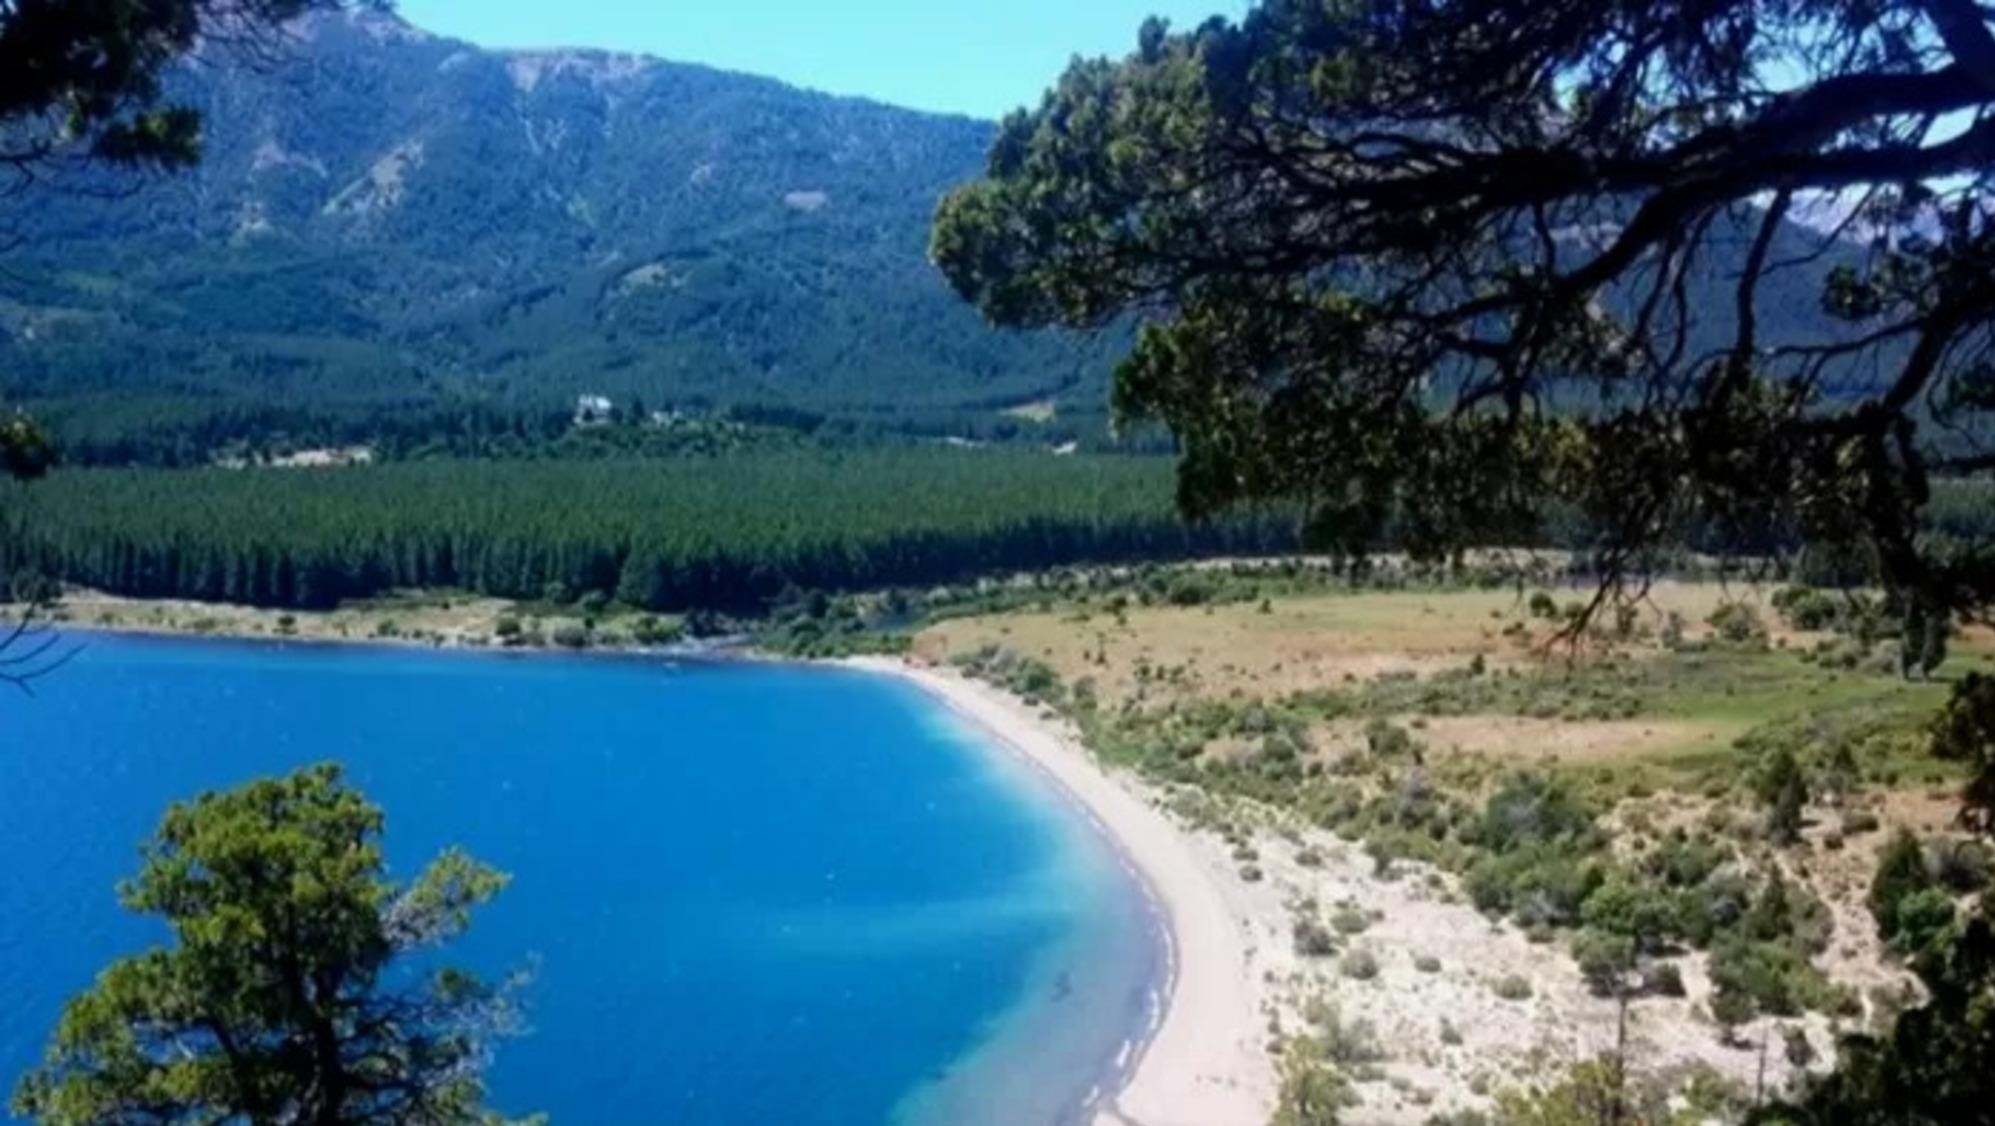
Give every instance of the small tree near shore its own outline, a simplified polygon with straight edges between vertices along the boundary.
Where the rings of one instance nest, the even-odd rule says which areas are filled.
[[[455,850],[442,853],[415,881],[398,887],[383,878],[382,812],[343,782],[338,766],[324,765],[174,806],[144,850],[141,871],[118,890],[127,909],[161,917],[172,930],[172,944],[115,962],[66,1007],[41,1065],[19,1083],[12,1109],[49,1125],[217,1122],[442,1126],[496,1121],[483,1107],[482,1071],[490,1040],[511,1026],[510,991],[449,967],[420,976],[397,962],[407,952],[448,941],[466,929],[472,911],[502,889],[507,877]]]

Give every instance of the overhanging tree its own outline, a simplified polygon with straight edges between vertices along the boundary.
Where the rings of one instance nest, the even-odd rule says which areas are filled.
[[[1428,554],[1527,536],[1553,508],[1577,509],[1599,533],[1595,557],[1614,596],[1648,551],[1696,527],[1735,543],[1775,544],[1803,537],[1864,545],[1886,578],[1925,607],[1981,604],[1995,589],[1984,553],[1925,551],[1919,522],[1931,475],[1995,467],[1961,427],[1995,402],[1989,339],[1995,292],[1987,179],[1995,154],[1995,35],[1972,0],[1885,5],[1854,0],[1538,0],[1266,0],[1236,25],[1219,19],[1182,34],[1151,21],[1131,58],[1075,62],[1038,109],[1004,121],[983,178],[944,200],[931,253],[956,288],[1000,325],[1093,328],[1133,315],[1141,328],[1115,387],[1120,413],[1166,421],[1182,443],[1181,502],[1194,514],[1269,495],[1306,500],[1322,541],[1359,548],[1391,527],[1406,548]],[[1819,321],[1797,331],[1792,299],[1812,268]]]
[[[0,5],[0,167],[13,175],[3,186],[15,189],[62,166],[95,163],[133,169],[175,169],[193,164],[200,156],[201,118],[197,110],[166,98],[162,79],[173,64],[197,48],[236,63],[268,58],[282,46],[286,25],[306,13],[357,7],[386,10],[388,0],[155,0],[143,3],[60,0],[8,0]]]
[[[1577,512],[1593,533],[1601,603],[1629,595],[1658,553],[1690,536],[1756,553],[1806,542],[1850,549],[1902,602],[1922,654],[1954,615],[1984,615],[1995,598],[1995,554],[1987,542],[1944,542],[1923,524],[1934,476],[1995,471],[1986,440],[1995,378],[1995,9],[1973,0],[1262,0],[1238,24],[1217,18],[1185,33],[1151,20],[1128,59],[1076,61],[1037,108],[1005,119],[981,180],[954,191],[939,208],[930,253],[957,290],[999,325],[1091,329],[1133,320],[1137,344],[1116,375],[1119,415],[1162,420],[1180,441],[1179,502],[1192,516],[1270,496],[1303,501],[1322,545],[1361,551],[1388,534],[1417,556],[1529,539],[1554,512]],[[1995,961],[1986,909],[1958,925],[1951,945],[1923,967],[1934,998],[1885,1039],[1852,1039],[1837,1077],[1773,1119],[1815,1122],[1988,1122],[1995,1111]],[[1981,829],[1995,774],[1984,744],[1991,698],[1960,684],[1933,747],[1973,764],[1969,814]]]
[[[52,1126],[113,1123],[452,1124],[495,1121],[482,1107],[482,1072],[491,1038],[510,1029],[509,991],[449,967],[422,974],[401,959],[461,934],[475,908],[500,891],[506,877],[457,851],[445,852],[408,885],[396,886],[383,877],[382,813],[342,781],[338,767],[322,766],[174,806],[147,847],[141,872],[119,890],[128,909],[162,917],[172,930],[173,944],[116,962],[65,1009],[43,1066],[20,1082],[13,1108]]]

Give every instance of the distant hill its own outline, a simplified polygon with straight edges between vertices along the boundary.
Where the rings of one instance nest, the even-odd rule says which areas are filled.
[[[991,125],[806,92],[773,81],[627,55],[585,51],[495,52],[424,33],[390,16],[319,17],[300,25],[293,59],[258,70],[193,65],[178,76],[179,94],[208,113],[207,156],[199,168],[110,203],[69,193],[31,193],[0,203],[0,228],[25,236],[0,270],[0,376],[13,398],[114,402],[128,414],[134,395],[173,418],[234,403],[306,405],[460,398],[554,405],[586,390],[661,405],[698,401],[791,405],[822,412],[898,418],[972,413],[998,419],[1006,409],[1064,399],[1097,411],[1117,340],[995,333],[950,294],[924,258],[927,224],[940,193],[979,170]]]
[[[111,201],[72,191],[37,191],[0,199],[0,235],[20,236],[0,262],[0,394],[32,407],[84,461],[205,461],[236,443],[312,444],[387,441],[398,449],[539,449],[583,393],[697,412],[752,408],[744,418],[813,427],[827,417],[850,430],[1028,438],[1046,446],[1103,435],[1107,378],[1126,337],[995,332],[951,294],[924,256],[929,220],[942,192],[980,172],[992,125],[798,90],[775,81],[627,55],[591,51],[489,51],[420,31],[391,16],[353,14],[304,21],[288,61],[254,68],[191,64],[176,77],[176,94],[207,111],[207,156],[198,168]],[[1769,279],[1762,291],[1762,340],[1770,346],[1821,333],[1820,277],[1856,247],[1816,254],[1818,233],[1790,224],[1772,257],[1805,263]],[[1747,213],[1720,220],[1687,297],[1695,355],[1729,340],[1735,270],[1756,222]],[[1612,236],[1613,212],[1569,237],[1575,245]],[[1831,371],[1831,383],[1875,383],[1876,368]]]

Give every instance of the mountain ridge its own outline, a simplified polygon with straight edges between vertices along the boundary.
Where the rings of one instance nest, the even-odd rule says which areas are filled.
[[[193,65],[176,73],[170,92],[205,112],[209,134],[202,164],[114,203],[53,191],[0,205],[0,223],[28,235],[0,283],[0,374],[14,400],[142,390],[221,401],[348,402],[416,395],[544,404],[587,391],[665,402],[764,402],[865,415],[977,411],[1064,396],[1097,410],[1116,340],[995,333],[956,300],[925,260],[925,230],[935,202],[948,187],[977,173],[994,128],[989,122],[804,90],[778,80],[631,53],[582,48],[485,49],[371,13],[306,21],[285,64],[267,71]]]

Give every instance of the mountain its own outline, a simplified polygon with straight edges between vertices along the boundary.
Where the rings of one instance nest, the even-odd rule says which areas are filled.
[[[190,64],[175,79],[174,95],[206,112],[207,148],[200,167],[109,201],[75,190],[33,192],[0,202],[0,228],[23,236],[0,270],[0,377],[14,401],[100,402],[179,417],[236,404],[304,406],[456,399],[554,405],[594,392],[661,405],[691,402],[772,404],[882,419],[981,414],[1063,398],[1097,411],[1116,340],[996,333],[951,295],[924,257],[927,223],[940,194],[979,170],[991,125],[803,91],[763,79],[609,52],[495,52],[425,33],[389,15],[312,17],[282,61],[253,67]]]

